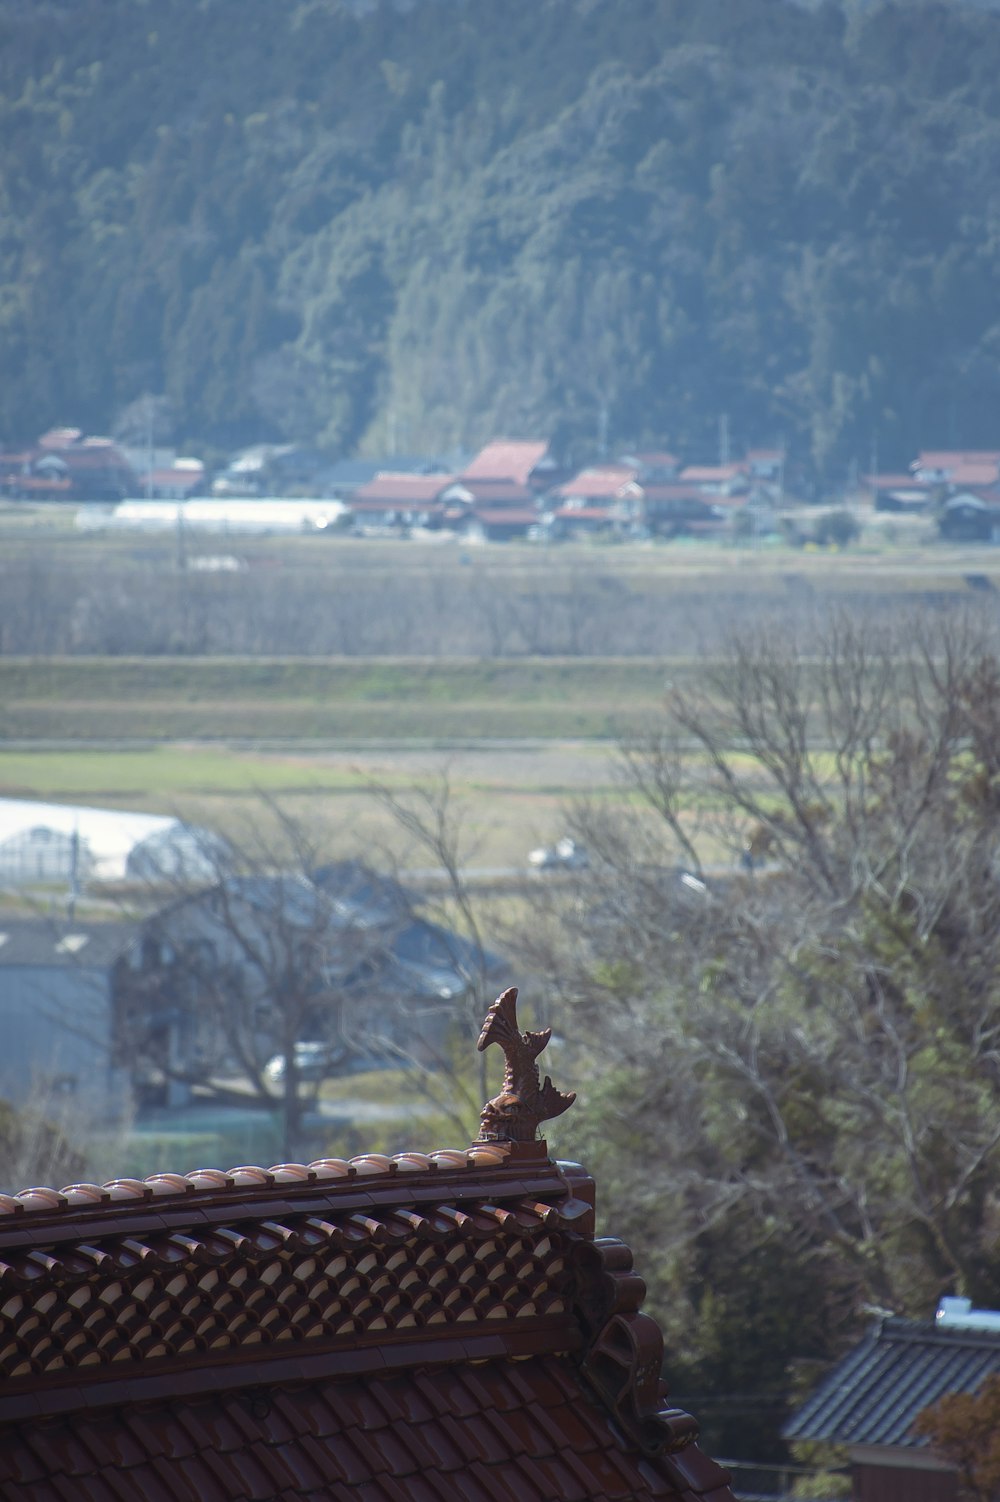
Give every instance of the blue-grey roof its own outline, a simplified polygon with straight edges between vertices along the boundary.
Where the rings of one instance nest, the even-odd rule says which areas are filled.
[[[915,1447],[927,1443],[912,1434],[913,1420],[925,1408],[947,1394],[976,1391],[991,1374],[1000,1373],[1000,1330],[943,1328],[929,1323],[890,1317],[879,1323],[837,1366],[785,1427],[785,1438],[829,1441],[841,1444]]]

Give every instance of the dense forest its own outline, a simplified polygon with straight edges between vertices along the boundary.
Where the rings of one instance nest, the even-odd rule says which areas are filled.
[[[142,392],[168,398],[174,439],[207,452],[267,438],[320,443],[334,453],[454,452],[501,432],[550,436],[570,461],[609,446],[655,442],[710,457],[724,414],[733,444],[782,441],[821,478],[908,459],[919,445],[996,446],[1000,432],[1000,17],[977,7],[949,4],[794,5],[790,0],[422,0],[418,5],[302,0],[89,0],[43,4],[0,3],[0,441],[17,442],[58,421],[106,432]]]

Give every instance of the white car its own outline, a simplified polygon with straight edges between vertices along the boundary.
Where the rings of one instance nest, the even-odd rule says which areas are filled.
[[[335,1048],[323,1041],[300,1041],[295,1044],[295,1060],[298,1076],[301,1081],[320,1081],[333,1071],[338,1056]],[[286,1061],[284,1054],[276,1054],[266,1064],[263,1071],[265,1079],[272,1085],[279,1085],[284,1082]]]
[[[570,837],[566,836],[559,839],[553,847],[539,847],[528,853],[528,864],[537,870],[556,869],[583,869],[588,866],[589,860],[586,848]]]

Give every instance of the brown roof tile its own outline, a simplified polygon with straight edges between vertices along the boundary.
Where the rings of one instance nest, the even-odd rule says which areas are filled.
[[[693,1421],[668,1409],[658,1376],[663,1346],[656,1325],[639,1311],[644,1289],[627,1248],[613,1239],[593,1240],[593,1183],[579,1166],[551,1164],[541,1143],[467,1150],[212,1171],[25,1191],[0,1203],[0,1496],[39,1502],[62,1499],[224,1502],[311,1497],[316,1502],[414,1502],[505,1497],[605,1499],[730,1497],[723,1472],[690,1447]]]

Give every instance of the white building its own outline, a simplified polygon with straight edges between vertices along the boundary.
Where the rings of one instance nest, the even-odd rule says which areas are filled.
[[[0,885],[55,883],[77,886],[90,881],[157,880],[183,879],[195,881],[216,879],[227,848],[218,836],[172,817],[106,809],[0,798]]]

